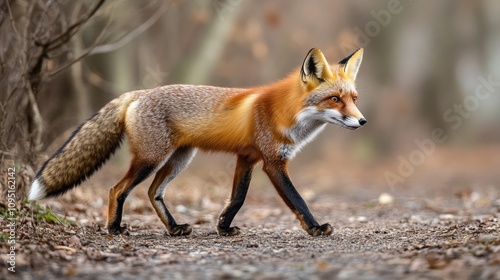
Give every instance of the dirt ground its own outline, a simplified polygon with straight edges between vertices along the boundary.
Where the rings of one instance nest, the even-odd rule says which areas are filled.
[[[373,168],[359,180],[354,174],[360,174],[361,170],[353,170],[340,181],[332,180],[339,174],[321,171],[315,165],[291,167],[306,174],[295,181],[313,213],[320,223],[329,222],[334,226],[334,235],[326,237],[309,237],[260,172],[256,173],[247,201],[233,223],[242,229],[242,234],[234,237],[221,237],[216,234],[215,221],[228,193],[228,186],[208,188],[191,170],[167,191],[167,202],[178,222],[193,224],[193,234],[185,237],[167,237],[160,222],[146,199],[146,184],[133,192],[125,205],[124,221],[128,226],[131,235],[109,236],[105,229],[107,188],[98,188],[93,185],[110,185],[120,176],[109,169],[99,173],[82,187],[60,198],[42,201],[43,207],[47,206],[64,219],[77,221],[75,225],[64,225],[58,222],[50,223],[25,215],[18,219],[15,274],[7,271],[7,244],[3,242],[0,250],[2,261],[0,279],[61,279],[70,277],[76,279],[356,279],[500,279],[500,202],[499,177],[495,169],[500,159],[483,166],[473,160],[437,169],[434,164],[440,165],[443,157],[449,159],[447,155],[436,156],[416,174],[414,180],[397,189],[388,188],[376,175],[384,172]],[[25,206],[26,212],[44,212]],[[335,172],[347,172],[345,168]],[[494,151],[483,151],[487,155]]]

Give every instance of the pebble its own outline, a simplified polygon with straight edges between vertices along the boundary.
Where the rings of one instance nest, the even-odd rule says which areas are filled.
[[[496,240],[498,237],[492,234],[480,234],[478,237],[478,241],[481,242],[485,243],[489,243]]]
[[[189,209],[185,206],[181,204],[180,204],[175,207],[175,208],[178,213],[186,213],[188,210]]]
[[[500,207],[500,199],[498,199],[494,201],[493,206],[498,207]]]
[[[430,224],[431,220],[424,220],[421,216],[417,215],[411,215],[410,220],[412,222],[422,224]]]
[[[455,219],[455,215],[451,214],[443,214],[439,215],[439,218],[443,220],[451,220]]]
[[[429,266],[429,265],[426,259],[420,257],[415,259],[414,259],[410,265],[409,270],[412,271],[418,271],[427,270]]]
[[[348,221],[352,223],[356,222],[361,223],[366,223],[368,221],[367,217],[363,216],[360,216],[356,217],[349,217]]]
[[[378,197],[379,204],[384,205],[386,205],[394,203],[394,197],[391,195],[387,193],[383,193]]]
[[[366,223],[368,221],[367,217],[363,216],[359,216],[358,218],[357,216],[357,221],[360,223]]]
[[[75,248],[79,248],[81,247],[81,243],[79,238],[78,237],[74,235],[75,236],[70,237],[68,240],[68,245],[71,247]]]
[[[482,257],[486,255],[487,254],[485,246],[481,245],[478,245],[476,246],[472,249],[474,256],[478,257]]]

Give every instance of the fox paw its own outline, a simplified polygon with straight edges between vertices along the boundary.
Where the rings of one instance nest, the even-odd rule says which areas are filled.
[[[110,225],[112,226],[108,226],[108,233],[111,235],[129,235],[129,233],[126,225],[122,227],[123,226],[115,225]]]
[[[307,231],[311,236],[323,236],[330,235],[333,233],[333,229],[331,225],[327,223],[323,224],[324,225],[310,227]]]
[[[217,231],[220,236],[232,236],[240,234],[240,228],[236,226],[235,227],[223,228],[217,228]]]
[[[188,224],[179,224],[181,225],[176,225],[172,227],[172,228],[168,230],[168,234],[171,236],[185,236],[191,234],[192,230],[191,226]]]

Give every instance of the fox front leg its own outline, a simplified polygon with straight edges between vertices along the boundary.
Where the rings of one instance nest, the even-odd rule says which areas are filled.
[[[331,235],[333,231],[332,226],[327,223],[320,225],[315,219],[309,210],[305,202],[293,185],[288,175],[286,161],[280,160],[276,160],[271,162],[264,162],[264,170],[272,182],[281,197],[287,205],[296,215],[300,222],[302,227],[312,236]]]
[[[256,161],[240,155],[239,154],[235,170],[232,191],[229,202],[221,213],[218,220],[217,231],[219,235],[227,236],[231,236],[239,234],[239,228],[235,226],[230,228],[231,223],[235,216],[242,206],[244,202],[247,193],[251,178],[253,169]]]

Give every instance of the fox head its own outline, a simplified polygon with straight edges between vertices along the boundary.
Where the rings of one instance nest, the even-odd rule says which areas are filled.
[[[323,122],[336,124],[348,129],[358,129],[367,122],[356,106],[358,95],[354,84],[363,55],[363,49],[359,49],[349,56],[343,59],[337,64],[329,65],[321,51],[313,47],[308,53],[303,62],[300,73],[302,87],[307,94],[304,101],[303,117]]]

